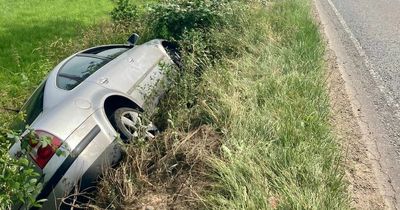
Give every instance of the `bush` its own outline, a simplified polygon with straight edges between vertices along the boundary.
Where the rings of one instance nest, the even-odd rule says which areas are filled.
[[[116,3],[116,7],[112,10],[111,15],[112,20],[117,23],[120,24],[124,25],[128,25],[132,22],[136,20],[139,16],[139,11],[136,5],[132,4],[129,0],[118,0]]]
[[[38,173],[34,171],[32,165],[24,155],[18,159],[14,159],[9,156],[8,151],[8,147],[12,138],[17,138],[18,135],[9,134],[11,132],[4,129],[0,132],[0,166],[1,170],[0,177],[0,192],[2,192],[0,195],[0,209],[10,209],[13,204],[22,203],[30,205],[37,205],[35,198],[31,196],[37,193],[41,186],[38,182]],[[6,138],[7,135],[10,138]]]
[[[201,83],[203,73],[209,69],[216,70],[213,66],[218,63],[221,58],[234,57],[246,50],[240,35],[231,32],[239,31],[244,32],[242,25],[236,25],[240,19],[236,16],[243,12],[242,5],[236,1],[180,0],[177,1],[167,0],[162,3],[152,6],[148,15],[151,20],[151,31],[153,38],[163,38],[176,40],[179,44],[182,68],[180,74],[169,78],[171,79],[170,90],[160,105],[160,110],[157,115],[155,120],[162,129],[168,127],[167,119],[174,122],[178,127],[193,128],[197,127],[203,124],[219,124],[213,115],[205,111],[201,102],[201,95],[207,95],[210,93],[202,93],[202,88],[197,86]]]
[[[229,0],[165,0],[165,1],[152,7],[150,13],[150,17],[153,27],[153,32],[155,36],[169,39],[173,38],[179,40],[185,31],[190,31],[194,29],[201,29],[205,30],[214,26],[222,26],[226,24],[225,18],[226,14],[230,12],[229,7]]]

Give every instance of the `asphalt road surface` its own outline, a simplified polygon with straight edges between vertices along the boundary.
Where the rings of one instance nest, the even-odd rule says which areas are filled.
[[[379,186],[380,192],[384,197],[387,206],[391,209],[400,209],[400,0],[315,0],[319,14],[331,47],[336,53],[338,64],[342,70],[342,76],[346,83],[346,88],[360,124],[365,142],[371,157]]]

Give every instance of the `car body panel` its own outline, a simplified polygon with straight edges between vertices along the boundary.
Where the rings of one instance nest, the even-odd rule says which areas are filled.
[[[172,60],[168,56],[165,50],[161,47],[161,40],[155,40],[133,48],[128,51],[104,66],[85,81],[88,82],[92,82],[100,85],[106,88],[121,92],[130,96],[135,99],[135,103],[140,107],[146,106],[146,100],[150,89],[151,91],[154,87],[163,76],[162,70],[159,65],[161,61],[167,64],[172,64]],[[120,72],[112,71],[119,68]]]
[[[61,67],[70,59],[76,55],[76,54],[73,55],[65,59],[56,66],[49,74],[46,83],[44,98],[43,106],[43,110],[47,110],[52,108],[58,105],[58,103],[66,98],[68,98],[68,94],[69,95],[73,94],[73,92],[69,92],[56,87],[56,76],[60,67]]]
[[[79,155],[71,153],[66,158],[76,158],[64,173],[61,179],[56,181],[50,194],[46,197],[50,200],[41,208],[46,209],[55,209],[55,205],[61,202],[58,200],[54,200],[54,198],[61,198],[67,196],[70,191],[74,189],[74,187],[80,187],[91,186],[103,169],[104,167],[108,167],[112,165],[121,158],[121,153],[119,149],[119,144],[115,141],[116,137],[112,137],[98,126],[99,120],[96,116],[91,116],[84,124],[84,126],[79,129],[86,132],[85,136],[92,132],[94,128],[98,128],[98,132],[95,132],[94,139],[89,139],[90,141],[83,151]],[[82,182],[80,178],[83,174],[88,174]],[[93,127],[87,131],[84,127]],[[77,135],[71,138],[77,138],[82,136]],[[78,189],[82,191],[86,189]]]
[[[164,79],[165,75],[162,69],[163,64],[174,64],[161,44],[162,40],[153,40],[139,46],[135,46],[123,53],[100,68],[71,90],[65,90],[57,87],[57,73],[67,61],[83,52],[87,52],[98,48],[92,48],[81,51],[63,60],[49,73],[44,90],[43,111],[37,117],[30,126],[35,130],[40,130],[50,133],[63,141],[62,149],[67,154],[63,156],[54,155],[43,169],[37,168],[41,174],[44,187],[36,199],[48,198],[48,202],[44,203],[42,209],[54,209],[60,202],[60,198],[69,193],[81,179],[81,186],[89,186],[91,182],[95,180],[100,173],[103,167],[108,167],[121,158],[121,152],[117,138],[118,134],[111,124],[105,112],[104,105],[107,98],[114,96],[119,96],[125,98],[135,104],[142,110],[146,105],[146,101],[156,102],[163,91],[161,87],[158,87],[159,81]],[[10,155],[15,156],[21,150],[19,141],[10,148]],[[108,45],[102,47],[123,46],[127,45]],[[157,93],[152,97],[151,92]]]

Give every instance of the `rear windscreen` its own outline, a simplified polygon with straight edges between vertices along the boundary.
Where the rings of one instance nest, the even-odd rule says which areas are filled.
[[[62,89],[67,90],[71,90],[74,88],[99,69],[107,63],[113,59],[117,57],[132,47],[128,46],[100,46],[102,47],[93,48],[86,51],[82,53],[77,55],[66,62],[61,68],[58,73],[57,78],[57,86]]]
[[[60,70],[57,76],[57,86],[62,89],[67,90],[71,90],[104,65],[109,62],[109,60],[95,57],[77,55],[69,60]]]
[[[26,126],[27,125],[31,125],[32,123],[38,116],[43,110],[43,102],[46,80],[39,85],[39,86],[24,105],[21,110],[25,115],[25,116],[24,120],[20,119],[15,119],[12,125],[12,128],[18,130],[24,130]]]

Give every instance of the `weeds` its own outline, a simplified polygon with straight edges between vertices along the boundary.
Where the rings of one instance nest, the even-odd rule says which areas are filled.
[[[134,4],[133,4],[128,0],[118,0],[116,3],[116,7],[112,10],[111,15],[112,20],[118,24],[125,25],[123,24],[128,24],[134,21],[139,18],[139,14],[138,7]]]
[[[108,207],[120,209],[127,209],[125,208],[138,209],[148,207],[159,209],[174,208],[199,208],[199,206],[204,206],[204,202],[198,193],[200,189],[211,187],[206,175],[208,170],[207,163],[209,156],[215,152],[219,146],[219,137],[208,127],[203,126],[189,133],[166,132],[157,138],[140,145],[136,144],[126,146],[126,157],[121,166],[107,171],[101,184],[96,204],[101,207]]]
[[[340,152],[331,134],[327,119],[329,109],[325,90],[323,66],[323,46],[316,27],[311,18],[307,1],[296,0],[268,3],[255,1],[251,6],[245,2],[237,1],[230,2],[228,7],[233,9],[230,14],[222,16],[227,24],[211,23],[204,27],[200,24],[179,29],[169,28],[167,22],[159,21],[165,25],[162,35],[177,39],[182,50],[183,72],[172,82],[171,90],[161,104],[158,119],[168,128],[165,133],[184,132],[188,135],[199,126],[208,125],[220,136],[222,143],[217,151],[211,154],[205,166],[207,182],[214,183],[209,187],[200,188],[197,193],[201,198],[201,207],[220,209],[349,209],[345,186],[342,180],[342,171],[339,166]],[[162,14],[163,9],[181,12],[177,6],[172,7],[168,1],[166,6],[158,6]],[[171,174],[159,174],[164,178],[170,178]]]
[[[3,130],[3,128],[0,132],[0,166],[1,170],[0,181],[0,190],[2,193],[0,196],[0,209],[10,209],[13,205],[17,203],[22,202],[33,205],[37,205],[39,203],[30,195],[37,193],[40,189],[41,185],[37,183],[39,179],[39,174],[32,169],[32,165],[26,158],[14,159],[8,156],[8,146],[11,142],[15,136],[18,136],[18,134],[10,135],[14,132],[7,130]]]
[[[168,1],[163,1],[159,4],[155,4],[151,9],[151,19],[153,23],[153,30],[154,36],[179,39],[185,32],[200,29],[206,30],[215,26],[221,27],[227,23],[225,20],[227,14],[230,10],[230,5],[227,0],[220,1],[216,0],[184,0],[172,1],[166,0]]]

